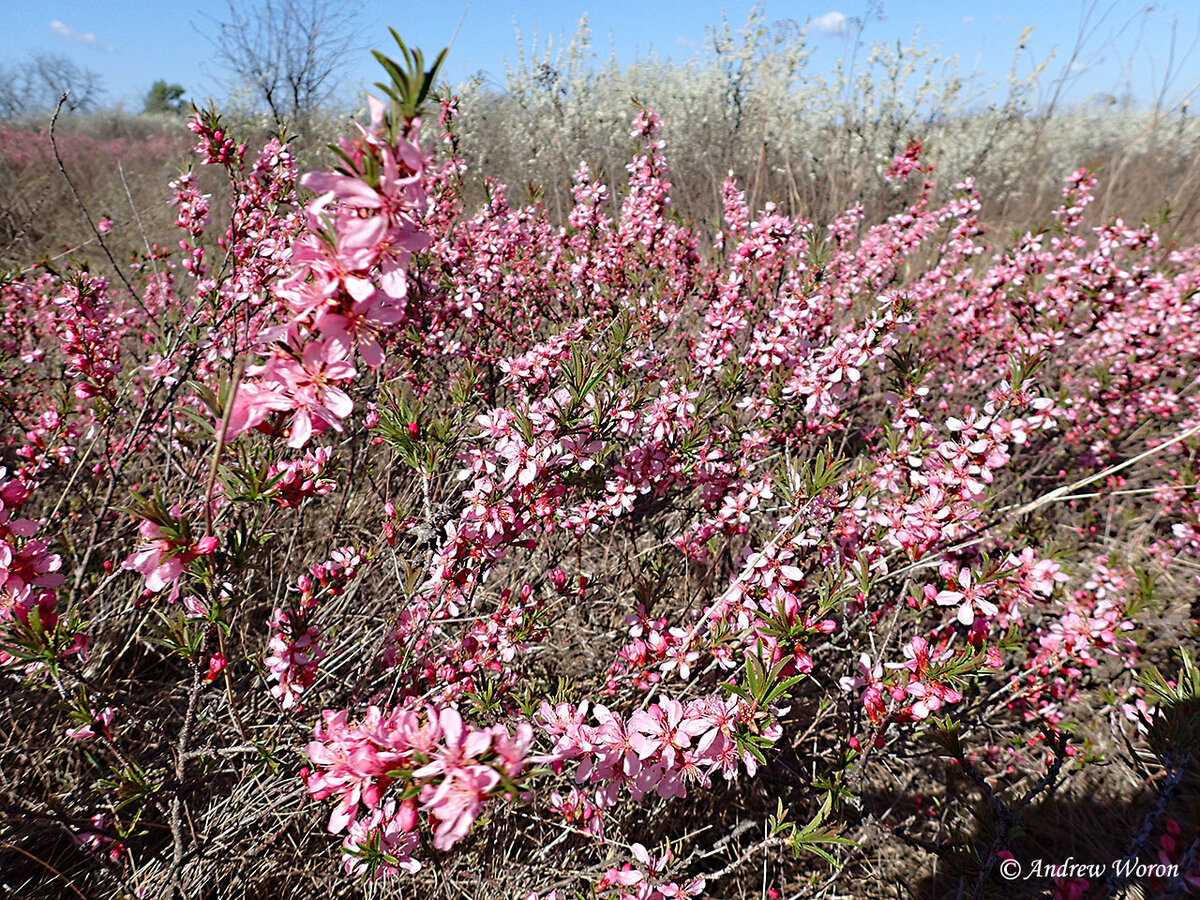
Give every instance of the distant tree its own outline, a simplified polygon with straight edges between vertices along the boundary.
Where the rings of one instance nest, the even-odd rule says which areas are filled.
[[[24,111],[24,100],[19,82],[20,76],[19,70],[14,67],[0,65],[0,122],[18,118]]]
[[[183,108],[183,96],[186,90],[178,84],[169,84],[164,80],[159,79],[153,83],[145,98],[143,112],[147,114],[168,113],[180,113]]]
[[[354,46],[356,22],[361,5],[345,0],[261,0],[256,6],[236,5],[230,0],[227,21],[218,23],[218,30],[212,37],[217,64],[228,72],[233,88],[246,90],[279,121],[300,119],[308,115],[330,97],[337,85],[337,75],[345,67]]]
[[[65,92],[68,96],[63,108],[73,111],[86,112],[95,109],[103,92],[100,76],[92,70],[82,68],[64,56],[57,54],[39,54],[33,58],[31,75],[32,83],[32,94],[37,100],[41,109],[52,107],[56,104],[59,96]]]
[[[58,54],[43,53],[33,56],[23,63],[0,67],[0,119],[11,119],[42,113],[54,108],[63,92],[68,95],[63,108],[69,111],[87,112],[95,109],[103,92],[101,78],[96,72],[79,66],[66,57]]]

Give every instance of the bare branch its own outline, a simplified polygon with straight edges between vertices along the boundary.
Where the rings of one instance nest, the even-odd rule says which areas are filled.
[[[337,86],[339,73],[344,69],[354,48],[354,33],[360,5],[329,0],[263,0],[258,7],[249,9],[229,3],[227,21],[217,23],[217,34],[210,36],[219,66],[227,72],[232,89],[246,91],[279,122],[303,119],[329,99]]]

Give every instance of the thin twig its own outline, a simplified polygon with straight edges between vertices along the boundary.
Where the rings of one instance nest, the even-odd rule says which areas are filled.
[[[245,357],[237,359],[234,369],[229,396],[222,414],[213,455],[211,462],[206,487],[205,506],[206,538],[214,534],[213,504],[215,485],[222,455],[226,444],[228,426],[230,421],[236,395],[245,366]]]
[[[118,160],[118,167],[123,187],[132,210],[145,246],[148,260],[154,274],[156,286],[160,284],[160,274],[157,266],[156,257],[151,247],[145,227],[133,198],[122,163]]]
[[[24,849],[14,844],[4,841],[0,841],[0,846],[4,846],[17,852],[44,867],[63,880],[72,891],[83,900],[89,900],[74,884],[67,876],[50,864]]]
[[[1055,489],[1015,510],[1011,515],[1019,518],[1046,504],[1063,499],[1079,488],[1083,487],[1123,470],[1180,442],[1200,432],[1200,423],[1161,444],[1157,445],[1130,459],[1075,482],[1073,484]]]
[[[201,692],[205,683],[202,675],[205,659],[212,634],[212,626],[204,634],[196,658],[193,662],[193,677],[186,711],[176,748],[175,777],[175,791],[172,798],[170,814],[170,827],[172,835],[172,858],[166,879],[167,885],[166,900],[174,900],[175,895],[182,892],[182,866],[184,858],[183,820],[183,804],[182,791],[188,756],[188,746]]]
[[[116,273],[127,289],[131,297],[152,322],[153,317],[114,258],[67,171],[58,149],[55,130],[62,107],[69,94],[64,91],[59,97],[50,123],[49,136],[53,154],[59,169],[96,239]]]

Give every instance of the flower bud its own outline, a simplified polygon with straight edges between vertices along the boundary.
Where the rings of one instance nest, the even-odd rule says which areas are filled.
[[[401,830],[407,833],[413,831],[416,827],[418,820],[416,797],[410,797],[402,803],[397,812],[397,821],[400,826]]]

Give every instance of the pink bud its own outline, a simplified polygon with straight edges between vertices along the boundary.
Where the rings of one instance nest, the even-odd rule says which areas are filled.
[[[401,830],[407,833],[413,831],[417,824],[418,819],[416,802],[416,798],[410,797],[402,803],[397,813],[397,820],[400,826]]]
[[[200,539],[196,544],[193,551],[200,555],[208,555],[214,552],[217,548],[219,544],[218,538],[213,535],[209,535]]]
[[[218,652],[210,658],[208,670],[204,680],[208,683],[212,683],[221,673],[226,668],[227,662],[222,653]]]

